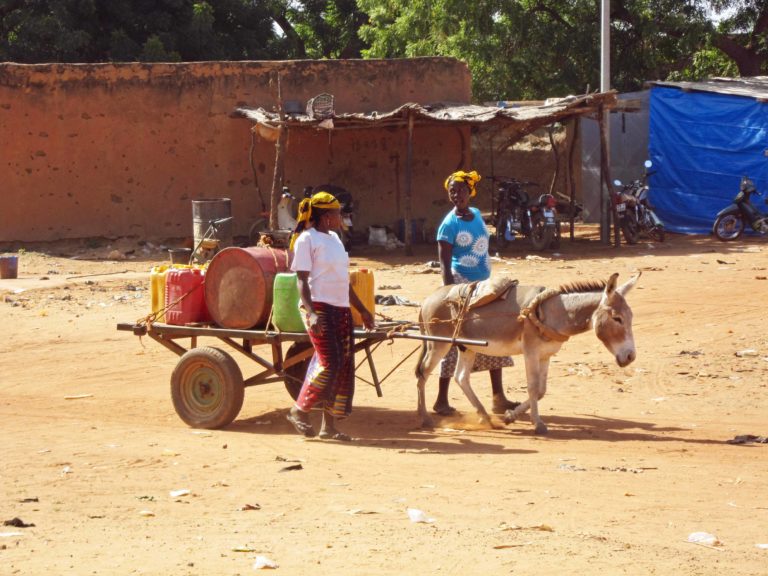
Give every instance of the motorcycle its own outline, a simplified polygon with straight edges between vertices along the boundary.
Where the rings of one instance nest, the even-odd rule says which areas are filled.
[[[291,235],[296,226],[296,217],[299,201],[290,191],[288,187],[284,186],[277,207],[277,229],[271,229],[269,225],[269,213],[265,212],[251,226],[249,232],[249,240],[251,247],[262,243],[268,244],[275,247],[287,247]],[[305,187],[303,194],[305,198],[311,196],[312,187]]]
[[[647,178],[654,173],[647,170],[653,166],[651,160],[646,160],[644,176],[625,185],[619,180],[614,180],[614,184],[617,188],[613,195],[613,201],[615,205],[620,228],[627,244],[636,244],[642,235],[646,235],[652,239],[661,242],[665,241],[665,232],[664,225],[655,213],[649,199],[649,188],[647,184]]]
[[[251,245],[257,245],[262,237],[270,237],[269,244],[278,247],[287,246],[291,235],[295,229],[297,223],[296,216],[300,200],[291,193],[288,187],[284,186],[277,207],[278,230],[271,230],[268,225],[268,214],[256,221],[251,227],[249,237]],[[310,198],[315,192],[324,191],[333,194],[341,204],[342,229],[337,231],[348,252],[351,246],[351,235],[353,231],[353,221],[352,216],[354,208],[351,194],[341,187],[334,185],[322,185],[317,187],[307,186],[303,189],[303,198]]]
[[[768,213],[763,213],[749,201],[752,194],[763,196],[757,190],[753,181],[744,175],[741,180],[739,191],[731,204],[723,209],[718,213],[713,226],[713,234],[721,241],[735,240],[742,235],[748,223],[754,231],[760,234],[768,234]],[[768,199],[765,199],[766,204],[768,204]]]
[[[518,235],[526,236],[535,250],[543,250],[547,248],[558,249],[560,245],[561,231],[560,223],[556,219],[557,213],[556,209],[557,201],[551,194],[541,194],[535,202],[531,202],[529,195],[523,188],[529,186],[539,186],[535,182],[522,181],[512,178],[500,181],[496,198],[496,213],[494,218],[496,243],[498,248],[502,249]]]

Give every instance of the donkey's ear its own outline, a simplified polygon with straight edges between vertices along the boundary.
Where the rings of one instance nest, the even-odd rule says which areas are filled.
[[[633,276],[626,282],[617,288],[616,290],[620,295],[624,296],[634,287],[638,280],[641,275],[641,271],[637,270]]]
[[[613,273],[607,281],[604,293],[605,296],[610,296],[616,289],[617,279],[619,275],[618,273]]]

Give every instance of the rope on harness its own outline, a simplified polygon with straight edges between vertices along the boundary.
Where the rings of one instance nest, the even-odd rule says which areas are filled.
[[[521,323],[528,321],[535,327],[544,338],[560,342],[566,342],[570,337],[561,333],[545,325],[538,316],[540,305],[549,298],[562,294],[559,289],[550,288],[544,290],[536,295],[530,303],[521,310],[517,320]]]
[[[454,331],[452,336],[452,340],[456,340],[459,335],[462,323],[463,323],[465,315],[468,309],[471,297],[478,283],[477,281],[467,284],[467,289],[463,295],[460,290],[459,295],[461,299],[461,304],[457,314],[454,320],[455,322]]]

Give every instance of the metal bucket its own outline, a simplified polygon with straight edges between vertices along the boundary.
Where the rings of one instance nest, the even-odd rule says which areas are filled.
[[[168,250],[171,263],[174,264],[189,264],[190,259],[192,250],[191,248],[172,248]]]
[[[13,279],[17,278],[18,268],[18,256],[14,255],[7,256],[0,256],[0,279]]]
[[[214,247],[222,249],[233,245],[233,229],[231,215],[231,200],[227,198],[203,198],[192,201],[194,247],[198,247],[195,256],[198,260],[204,261],[210,259],[215,251]],[[215,229],[209,230],[211,222],[222,221],[215,225]]]

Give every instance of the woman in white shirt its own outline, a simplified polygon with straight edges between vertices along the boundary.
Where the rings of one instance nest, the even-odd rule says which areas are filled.
[[[340,239],[334,231],[341,226],[340,203],[329,192],[318,192],[300,203],[296,230],[291,240],[291,248],[294,252],[291,270],[296,272],[301,304],[309,336],[315,349],[300,393],[287,418],[298,432],[309,438],[316,435],[309,418],[309,411],[320,402],[323,408],[323,418],[319,438],[349,441],[350,437],[336,429],[335,421],[351,413],[354,388],[354,341],[350,302],[360,313],[365,327],[371,330],[374,326],[372,314],[365,307],[351,288],[349,280],[349,258]]]

